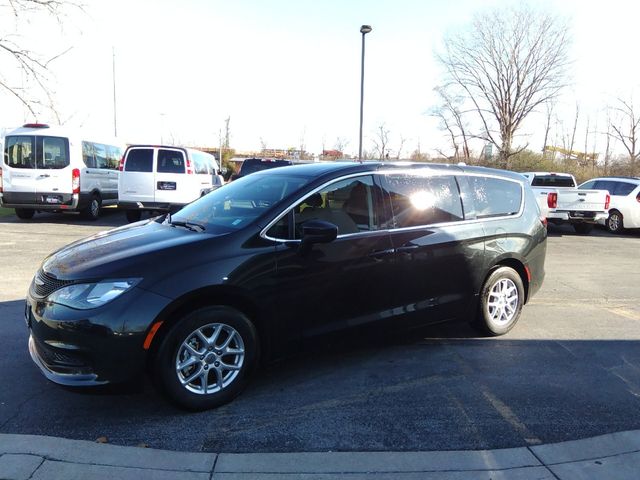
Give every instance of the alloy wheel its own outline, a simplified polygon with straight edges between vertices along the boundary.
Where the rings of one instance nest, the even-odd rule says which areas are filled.
[[[499,326],[505,325],[512,321],[518,310],[519,297],[518,293],[518,289],[514,282],[508,278],[502,278],[494,284],[489,293],[489,298],[487,303],[487,307],[489,316],[494,323]]]
[[[200,327],[189,334],[179,347],[176,357],[175,369],[179,382],[184,388],[193,393],[204,395],[216,393],[229,386],[237,377],[244,363],[245,355],[245,348],[243,340],[238,331],[228,325],[220,323],[214,323]]]

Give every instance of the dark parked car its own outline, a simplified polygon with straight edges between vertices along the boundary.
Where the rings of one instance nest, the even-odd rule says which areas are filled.
[[[505,334],[517,323],[522,307],[540,287],[544,274],[547,232],[532,192],[522,176],[498,170],[459,166],[328,163],[295,166],[256,173],[224,186],[175,213],[122,227],[73,243],[46,258],[31,284],[26,305],[26,318],[30,331],[29,347],[32,358],[50,380],[67,385],[91,385],[121,381],[149,370],[159,386],[176,402],[190,409],[212,408],[230,400],[241,391],[258,359],[274,358],[293,349],[304,339],[356,326],[362,328],[387,323],[396,328],[468,318],[490,335]]]
[[[248,158],[243,161],[238,174],[232,176],[232,179],[235,180],[250,174],[269,169],[280,167],[293,165],[292,161],[281,159],[257,158]]]

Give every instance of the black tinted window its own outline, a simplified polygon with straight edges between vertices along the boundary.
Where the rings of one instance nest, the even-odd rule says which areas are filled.
[[[249,174],[268,169],[273,168],[291,165],[292,161],[282,160],[256,159],[248,159],[243,162],[240,170],[240,174],[244,176]]]
[[[181,151],[169,150],[161,150],[158,151],[157,168],[157,173],[185,173],[184,160],[184,156]]]
[[[468,179],[470,184],[478,218],[482,218],[496,216],[513,215],[519,212],[522,200],[522,186],[517,182],[504,179],[478,176],[470,176]]]
[[[628,195],[635,189],[637,185],[631,183],[625,182],[619,181],[621,182],[616,182],[615,181],[616,185],[614,192],[611,192],[612,195],[620,196],[624,196]]]
[[[616,183],[615,181],[607,180],[600,180],[595,182],[595,184],[594,188],[597,189],[602,190],[606,190],[612,195],[616,188]]]
[[[395,227],[400,228],[463,220],[463,213],[459,190],[454,176],[427,176],[411,174],[391,174],[386,176],[387,182],[387,189],[391,199],[392,209],[395,221]]]
[[[153,164],[153,149],[131,149],[127,155],[125,167],[125,171],[136,172],[152,172]]]
[[[4,161],[6,165],[15,168],[35,168],[35,145],[33,136],[9,136],[5,138]]]
[[[61,137],[36,137],[36,166],[40,169],[61,169],[67,167],[69,164],[69,158],[68,139]]]
[[[575,187],[575,183],[572,177],[567,176],[551,175],[538,175],[533,178],[531,185],[533,186],[550,187]]]

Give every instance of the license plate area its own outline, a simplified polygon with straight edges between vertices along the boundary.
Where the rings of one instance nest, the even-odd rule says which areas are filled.
[[[171,190],[176,190],[176,182],[158,181],[157,184],[157,190],[164,190],[162,191]]]

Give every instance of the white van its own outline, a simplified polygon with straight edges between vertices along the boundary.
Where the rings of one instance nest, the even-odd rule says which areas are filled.
[[[98,219],[102,205],[117,205],[118,181],[118,165],[123,149],[121,144],[114,140],[101,139],[62,127],[50,127],[45,124],[27,124],[8,133],[5,138],[0,183],[0,206],[14,209],[20,219],[31,219],[36,211],[80,211],[85,218]]]
[[[127,219],[131,222],[138,221],[143,210],[168,211],[176,210],[211,191],[219,186],[219,166],[214,156],[204,152],[188,148],[169,146],[129,145],[120,163],[119,192],[118,207],[126,210]]]

